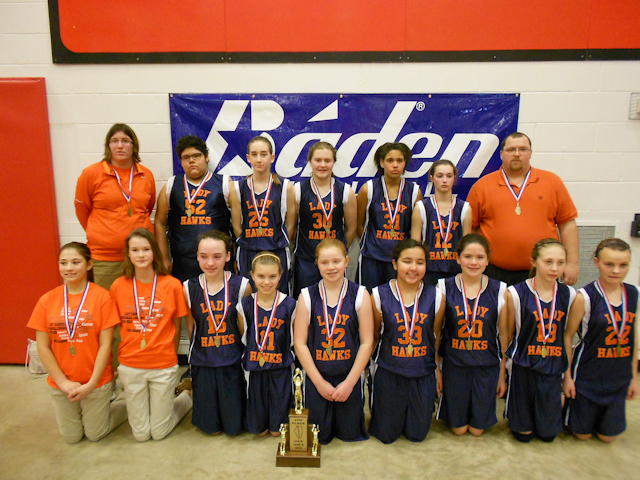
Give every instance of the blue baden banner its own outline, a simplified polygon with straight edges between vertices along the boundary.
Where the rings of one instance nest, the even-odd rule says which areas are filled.
[[[504,137],[517,130],[519,99],[517,94],[247,94],[170,94],[171,131],[173,147],[181,136],[191,134],[204,138],[209,148],[210,168],[217,173],[240,177],[251,173],[246,157],[247,142],[254,136],[263,135],[273,142],[276,159],[273,169],[279,175],[296,180],[310,175],[306,154],[312,144],[321,140],[332,144],[339,150],[333,173],[356,188],[378,174],[372,158],[376,149],[385,142],[403,142],[413,150],[413,159],[404,176],[417,182],[423,191],[429,193],[428,170],[434,161],[443,158],[451,160],[459,170],[454,192],[465,198],[472,184],[482,175],[498,169],[500,165],[499,144]],[[174,151],[174,173],[182,173],[180,162]]]

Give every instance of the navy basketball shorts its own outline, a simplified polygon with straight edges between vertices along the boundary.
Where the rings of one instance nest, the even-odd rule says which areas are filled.
[[[395,277],[396,273],[391,262],[387,262],[360,255],[356,271],[356,283],[365,286],[371,294],[372,289],[387,282]]]
[[[252,262],[254,258],[260,251],[238,248],[238,274],[248,279],[249,279],[252,291],[256,292],[256,288],[251,276]],[[277,290],[290,295],[289,282],[289,258],[286,249],[278,249],[271,252],[279,257],[282,268],[282,273]]]
[[[289,411],[292,406],[292,372],[290,367],[283,368],[249,372],[247,410],[248,432],[256,434],[260,434],[267,430],[278,433],[281,423],[288,423],[288,417]]]
[[[496,391],[499,378],[500,366],[476,366],[460,367],[444,360],[442,369],[443,381],[443,394],[441,398],[436,418],[443,421],[451,428],[460,428],[468,425],[473,428],[480,430],[485,430],[497,423],[496,410]]]
[[[561,375],[553,375],[545,374],[526,368],[514,364],[510,377],[506,409],[506,416],[509,420],[509,427],[513,432],[522,433],[530,431],[540,437],[555,437],[562,431],[562,380]]]
[[[626,417],[625,413],[626,401],[626,391],[607,402],[597,403],[578,393],[575,399],[569,399],[566,418],[567,424],[572,433],[584,435],[593,434],[598,434],[609,437],[618,435],[624,432],[626,428]]]
[[[312,381],[306,376],[305,381],[305,407],[309,409],[309,422],[319,426],[319,440],[321,444],[329,444],[334,437],[347,442],[367,440],[369,438],[365,427],[364,404],[363,377],[362,375],[354,387],[350,396],[345,402],[338,402],[328,401],[320,395]],[[347,378],[348,372],[342,375],[333,376],[322,374],[324,379],[335,387]]]
[[[229,435],[237,435],[245,431],[246,390],[244,373],[241,364],[240,363],[228,366],[218,367],[191,366],[193,403],[192,424],[207,434],[213,434],[222,431]]]
[[[322,278],[318,268],[314,261],[311,261],[297,257],[295,258],[294,277],[294,284],[293,295],[295,299],[297,299],[302,289],[317,284]]]
[[[431,426],[437,390],[435,372],[426,376],[416,377],[406,377],[392,373],[378,366],[373,377],[371,421],[369,430],[370,434],[386,444],[394,442],[403,434],[409,441],[420,442],[424,440]]]

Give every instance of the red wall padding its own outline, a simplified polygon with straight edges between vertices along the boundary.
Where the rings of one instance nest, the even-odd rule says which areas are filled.
[[[26,328],[26,324],[37,301],[42,294],[60,284],[57,263],[59,242],[45,82],[45,78],[0,78],[0,270],[2,274],[0,281],[0,363],[24,363],[27,343],[27,338],[35,338],[35,332]]]

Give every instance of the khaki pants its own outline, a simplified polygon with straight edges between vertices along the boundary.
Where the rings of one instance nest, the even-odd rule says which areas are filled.
[[[78,443],[85,435],[91,441],[96,441],[104,437],[127,419],[127,411],[123,396],[113,402],[109,402],[113,391],[113,381],[95,389],[82,400],[71,402],[65,393],[56,388],[51,387],[50,391],[60,432],[67,443]]]
[[[123,262],[93,260],[94,283],[108,290],[109,290],[113,282],[122,275],[122,268]],[[118,349],[121,338],[119,325],[114,329],[114,333],[112,343],[112,359],[111,363],[115,373],[117,370],[118,364]]]
[[[129,414],[129,421],[134,436],[138,441],[143,442],[149,439],[160,440],[167,436],[181,420],[192,409],[192,400],[188,393],[183,392],[176,398],[174,392],[178,377],[178,366],[162,369],[140,369],[119,365],[118,369],[119,379],[124,386],[127,409]]]

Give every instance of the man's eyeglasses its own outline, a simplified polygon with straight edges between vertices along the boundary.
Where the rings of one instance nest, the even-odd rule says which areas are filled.
[[[192,158],[195,162],[203,157],[203,153],[199,152],[191,155],[186,155],[186,154],[181,156],[181,161],[186,162],[191,160]]]
[[[524,154],[530,152],[532,148],[526,147],[511,147],[503,149],[503,151],[509,154],[513,154],[517,152],[521,153],[519,154]]]

